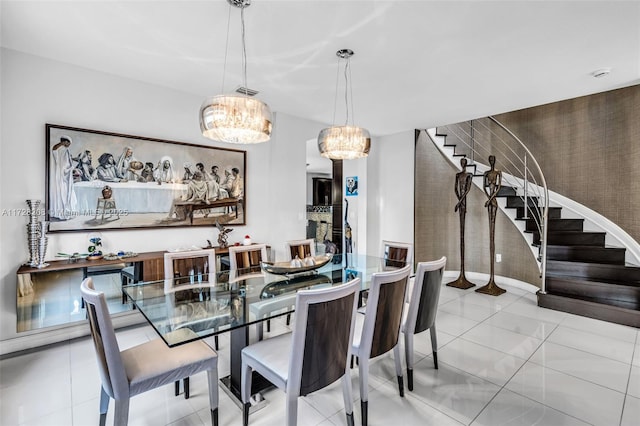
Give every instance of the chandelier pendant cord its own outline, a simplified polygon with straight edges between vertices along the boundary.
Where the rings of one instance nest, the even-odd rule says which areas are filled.
[[[227,60],[229,44],[230,21],[231,17],[231,5],[229,5],[228,12],[228,16],[226,36],[225,52],[223,70],[222,82],[221,93],[225,93],[225,82],[226,72]]]
[[[355,126],[354,102],[353,93],[353,88],[351,71],[350,62],[350,58],[347,59],[347,63],[349,78],[349,87],[351,102],[351,120],[352,126]],[[347,120],[349,116],[347,112]]]
[[[244,11],[245,7],[244,4],[241,7],[241,25],[242,47],[242,58],[243,86],[245,89],[245,95],[247,95],[247,66],[246,51],[245,30],[245,26]]]
[[[348,70],[350,61],[348,57],[346,60],[344,72],[345,82],[345,93],[344,97],[345,101],[345,110],[346,114],[345,121],[345,126],[348,126],[349,118],[349,110],[348,97],[349,85]]]
[[[340,57],[338,57],[338,65],[336,68],[336,74],[334,100],[333,117],[332,121],[332,125],[335,126],[336,120],[337,103],[338,91],[339,82],[340,68]]]

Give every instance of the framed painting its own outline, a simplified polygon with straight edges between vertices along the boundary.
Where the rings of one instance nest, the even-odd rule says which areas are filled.
[[[225,225],[246,225],[246,197],[244,181],[246,174],[246,151],[205,146],[173,141],[47,124],[46,132],[46,219],[49,223],[49,232],[60,232],[192,226],[213,226],[216,221]]]

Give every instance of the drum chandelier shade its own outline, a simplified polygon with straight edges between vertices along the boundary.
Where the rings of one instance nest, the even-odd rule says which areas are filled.
[[[346,59],[344,74],[345,76],[345,97],[346,118],[344,126],[335,126],[335,106],[334,109],[334,126],[321,130],[318,137],[318,148],[321,156],[326,158],[338,160],[362,158],[368,156],[371,142],[369,130],[353,125],[353,98],[351,101],[351,112],[352,122],[350,126],[349,121],[349,93],[352,91],[350,81],[350,57],[355,53],[349,49],[341,49],[335,53],[338,57],[338,69],[340,59]],[[337,101],[338,82],[336,78],[336,93],[335,98]]]
[[[207,98],[200,107],[199,119],[201,131],[204,136],[213,140],[236,144],[252,144],[265,142],[270,139],[272,128],[272,116],[270,108],[266,103],[247,95],[248,91],[246,81],[246,54],[244,9],[250,5],[251,0],[228,0],[229,4],[241,9],[243,86],[245,93],[239,88],[239,93],[218,95]],[[225,52],[225,64],[223,74],[223,93],[224,91],[224,76],[227,58]],[[227,27],[227,46],[228,42],[229,27]]]
[[[267,104],[257,99],[242,95],[229,94],[210,97],[204,101],[200,109],[200,126],[203,136],[213,140],[239,144],[253,144],[269,141],[272,128],[271,111]]]
[[[323,129],[318,136],[318,146],[321,156],[331,159],[354,159],[366,157],[370,149],[370,135],[367,129],[353,126],[335,126]]]

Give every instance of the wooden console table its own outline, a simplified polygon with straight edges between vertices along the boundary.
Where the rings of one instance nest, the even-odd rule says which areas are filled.
[[[17,274],[33,274],[56,271],[71,270],[81,269],[85,278],[88,274],[88,268],[97,269],[101,267],[107,267],[124,263],[137,263],[141,268],[141,281],[150,281],[164,279],[164,255],[168,251],[139,252],[137,256],[121,259],[109,260],[101,259],[95,260],[79,259],[73,262],[66,260],[61,260],[49,261],[49,266],[42,268],[37,268],[23,265],[17,270]],[[226,256],[229,252],[228,248],[210,247],[215,249],[216,256]]]

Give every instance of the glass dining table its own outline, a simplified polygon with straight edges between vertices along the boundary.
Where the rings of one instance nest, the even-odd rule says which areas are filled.
[[[405,263],[371,256],[346,254],[333,256],[325,265],[313,270],[301,273],[272,273],[267,265],[231,271],[219,271],[214,274],[199,274],[149,282],[142,282],[122,287],[123,291],[167,345],[171,347],[223,333],[230,333],[230,375],[220,379],[224,389],[240,402],[241,373],[241,350],[249,344],[249,326],[271,319],[292,313],[295,307],[295,297],[298,290],[340,285],[356,277],[361,278],[361,291],[367,290],[373,273],[403,267]],[[255,377],[252,383],[252,394],[257,394],[271,385],[265,378]],[[193,333],[175,333],[176,330],[189,328]]]

